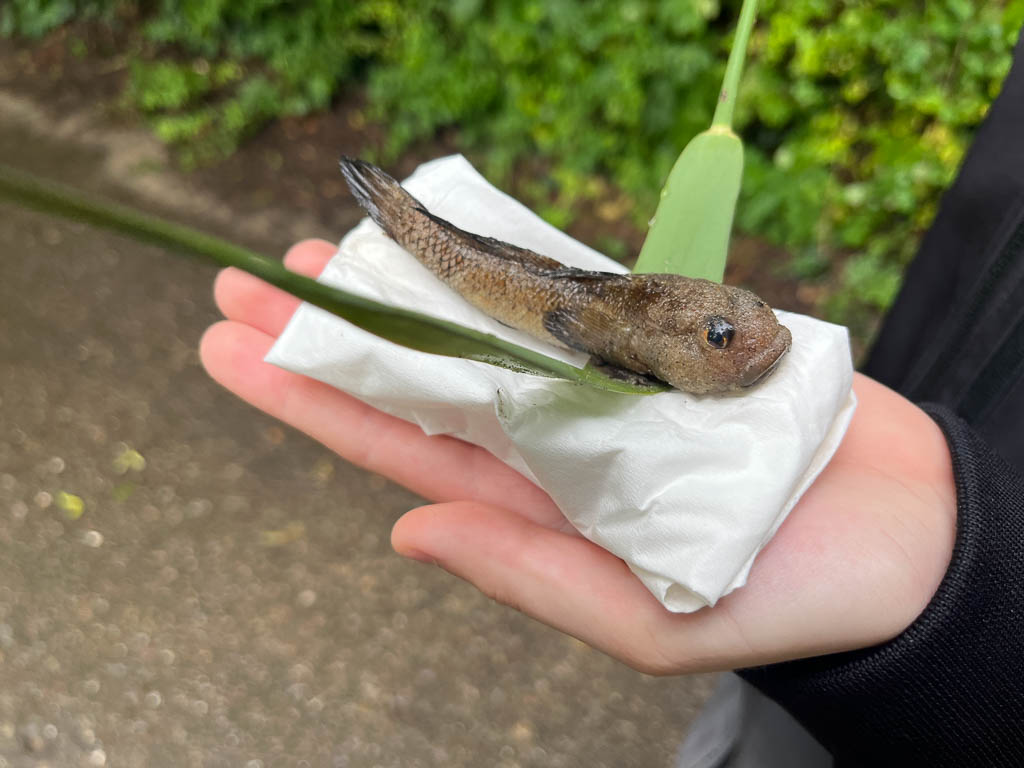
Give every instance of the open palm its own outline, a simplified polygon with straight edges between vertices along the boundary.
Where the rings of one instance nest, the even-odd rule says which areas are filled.
[[[210,327],[201,344],[201,359],[212,377],[241,398],[310,435],[351,462],[381,474],[438,503],[410,511],[393,527],[392,542],[399,554],[440,565],[495,598],[647,672],[664,674],[734,668],[862,647],[887,640],[904,630],[928,603],[948,565],[955,531],[955,492],[948,449],[941,431],[926,414],[896,393],[861,375],[854,380],[860,406],[836,455],[755,562],[747,584],[712,607],[687,615],[668,613],[618,558],[579,536],[543,491],[482,449],[453,438],[424,435],[418,427],[385,414],[327,385],[264,363],[262,359],[299,304],[297,300],[244,273],[229,269],[217,276],[216,302],[228,320]],[[324,241],[305,241],[292,248],[285,259],[291,270],[317,276],[336,249]]]

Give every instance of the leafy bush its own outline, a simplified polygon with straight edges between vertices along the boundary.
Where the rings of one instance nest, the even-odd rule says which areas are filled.
[[[841,288],[830,300],[831,315],[848,322],[859,304],[875,310],[886,308],[899,289],[901,270],[936,211],[941,191],[949,185],[972,134],[998,90],[1010,64],[1012,46],[1024,17],[1024,2],[973,3],[968,0],[910,3],[880,0],[870,4],[816,0],[783,3],[772,0],[763,14],[767,22],[757,39],[739,103],[745,114],[741,119],[759,152],[750,158],[738,219],[739,226],[787,245],[852,250],[856,254],[847,262]]]
[[[15,33],[31,38],[38,38],[53,29],[65,23],[79,14],[94,13],[98,10],[107,10],[105,2],[92,2],[80,5],[72,0],[14,0],[0,7],[0,36],[9,37]]]
[[[372,117],[388,126],[387,155],[448,126],[457,126],[462,147],[479,150],[490,176],[500,183],[521,161],[539,161],[546,178],[527,187],[533,203],[563,226],[579,200],[609,199],[641,225],[654,209],[657,191],[683,145],[710,119],[739,2],[711,0],[320,0],[301,4],[277,0],[166,0],[142,5],[112,0],[8,0],[0,12],[0,33],[38,36],[76,16],[116,17],[125,7],[143,15],[141,59],[133,66],[129,96],[164,140],[184,148],[186,159],[203,160],[228,152],[248,134],[273,117],[324,109],[343,87],[366,85]],[[1024,1],[904,0],[763,0],[742,89],[736,123],[748,146],[746,175],[737,220],[742,229],[790,247],[796,268],[810,275],[823,261],[807,253],[851,252],[842,286],[830,306],[847,321],[858,307],[885,308],[896,292],[902,267],[930,220],[972,134],[1008,70],[1013,42],[1024,19]]]

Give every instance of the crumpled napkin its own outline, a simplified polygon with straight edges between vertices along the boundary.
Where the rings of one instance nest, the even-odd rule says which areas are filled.
[[[621,395],[474,362],[417,352],[384,341],[310,305],[302,305],[265,359],[277,366],[324,381],[384,411],[419,425],[427,434],[448,434],[481,446],[544,488],[581,534],[621,558],[670,612],[694,612],[744,584],[754,559],[836,450],[855,410],[847,329],[797,314],[777,312],[794,337],[792,349],[771,377],[740,396],[697,396],[674,391],[648,396]],[[387,303],[445,318],[582,366],[588,356],[558,348],[501,325],[472,307],[366,219],[346,235],[320,280]],[[467,230],[518,244],[580,268],[624,272],[624,267],[563,234],[484,180],[462,156],[452,156],[423,164],[404,184],[430,211]]]

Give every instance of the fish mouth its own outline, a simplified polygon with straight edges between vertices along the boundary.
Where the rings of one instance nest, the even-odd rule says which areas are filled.
[[[749,369],[751,377],[741,382],[741,388],[747,388],[751,387],[762,381],[775,371],[790,348],[791,344],[791,333],[785,326],[781,326],[771,346],[763,352]]]

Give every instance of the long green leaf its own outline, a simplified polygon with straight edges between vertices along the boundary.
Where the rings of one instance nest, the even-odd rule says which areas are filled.
[[[732,131],[731,124],[737,90],[750,33],[756,14],[756,0],[745,0],[723,81],[719,102],[710,128],[694,137],[684,149],[671,171],[662,191],[660,201],[634,270],[638,273],[673,273],[720,282],[723,278],[735,209],[742,179],[743,163],[743,147],[740,138]]]
[[[118,204],[93,200],[63,186],[43,181],[0,165],[0,197],[43,212],[81,221],[130,236],[136,239],[196,255],[222,265],[242,269],[299,298],[330,312],[386,340],[424,352],[473,360],[523,372],[569,380],[605,390],[628,394],[649,394],[666,390],[668,386],[645,386],[613,378],[590,366],[580,369],[564,362],[506,341],[447,321],[380,303],[321,283],[288,270],[279,262],[218,238]]]

